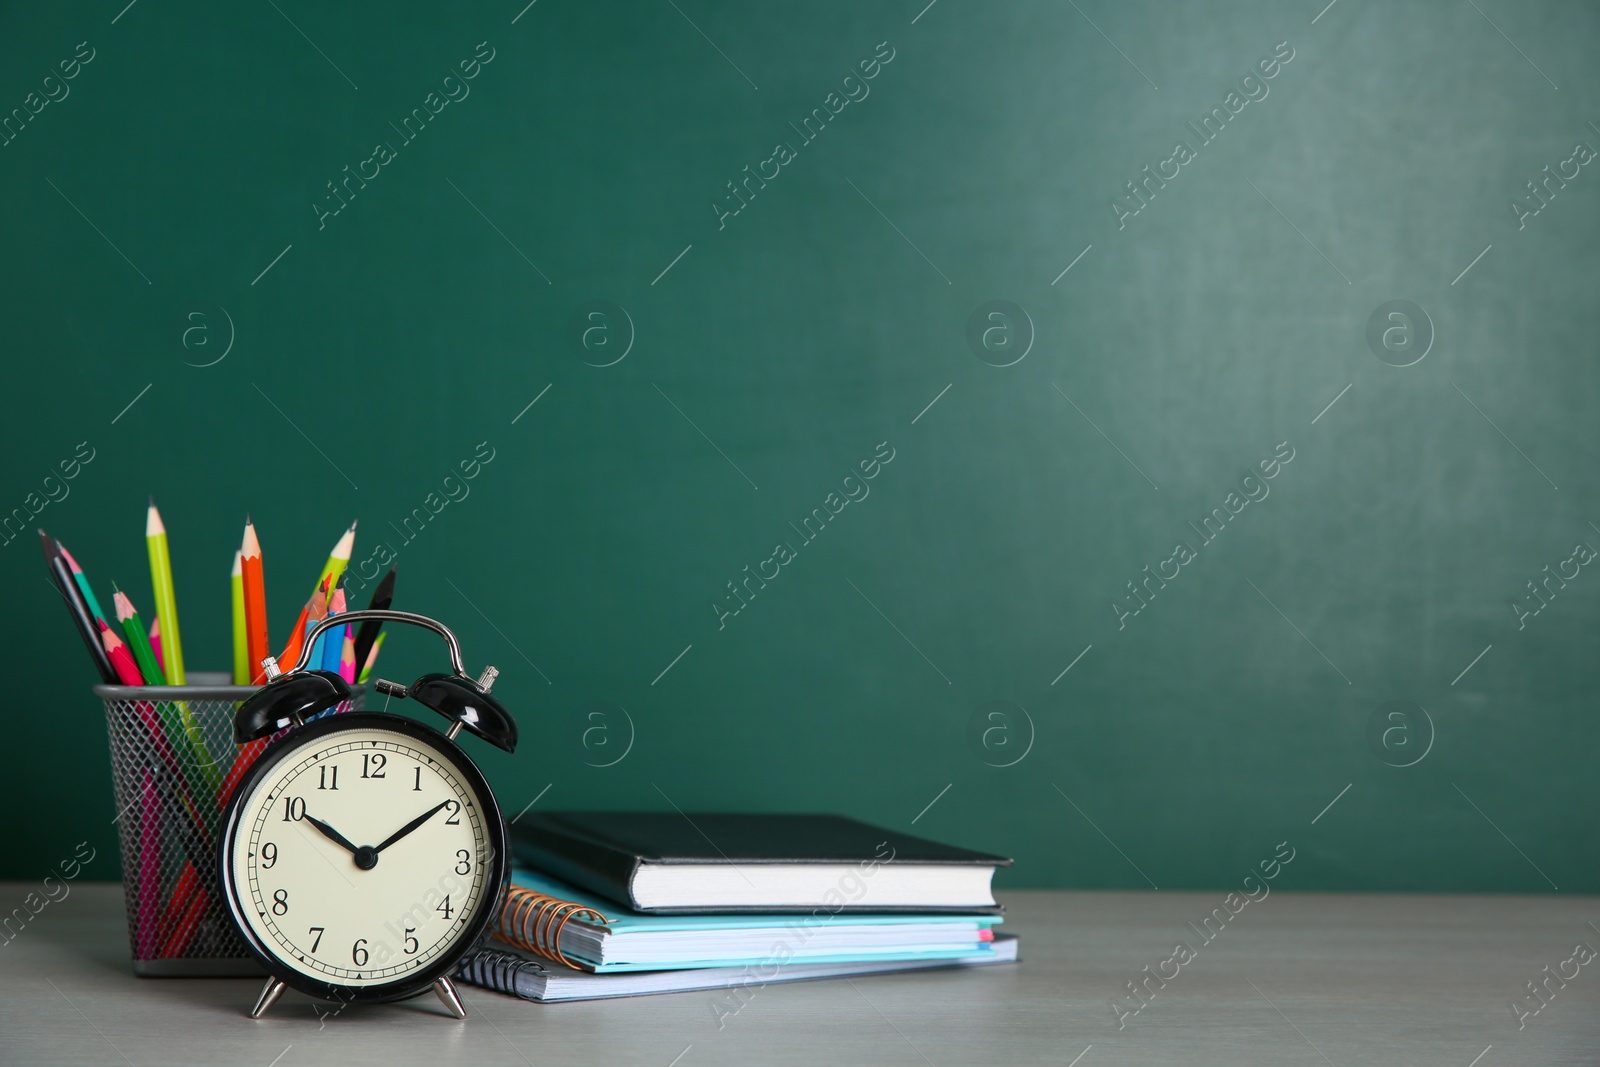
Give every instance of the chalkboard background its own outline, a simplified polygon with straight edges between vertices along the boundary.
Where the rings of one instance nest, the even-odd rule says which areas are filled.
[[[247,510],[259,525],[277,645],[340,529],[360,520],[354,578],[383,541],[400,564],[398,604],[456,626],[472,670],[492,660],[524,733],[515,757],[473,745],[506,806],[835,811],[1018,857],[1008,886],[1171,887],[1230,885],[1284,841],[1297,851],[1281,888],[1597,892],[1595,808],[1597,576],[1596,437],[1596,51],[1600,13],[1584,3],[889,3],[363,4],[114,2],[11,7],[0,34],[6,381],[0,509],[22,508],[0,557],[8,686],[0,877],[35,878],[87,839],[99,852],[86,877],[118,876],[104,724],[83,652],[43,576],[33,525],[64,539],[104,591],[114,579],[150,614],[143,508],[153,493],[169,526],[189,669],[229,664],[228,570]],[[393,631],[381,673],[407,679],[444,662],[430,636]],[[69,483],[44,480],[81,445],[94,456]]]

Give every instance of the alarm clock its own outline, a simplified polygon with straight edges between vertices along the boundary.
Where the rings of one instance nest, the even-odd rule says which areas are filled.
[[[462,729],[510,753],[517,744],[516,722],[489,691],[498,672],[490,665],[476,681],[466,674],[457,638],[446,626],[425,616],[393,610],[363,610],[327,618],[307,635],[299,661],[285,673],[271,656],[263,660],[268,682],[240,706],[233,725],[241,745],[272,737],[228,800],[220,838],[220,882],[231,919],[251,953],[271,975],[248,1015],[259,1020],[288,986],[319,999],[349,1003],[404,1000],[433,989],[456,1019],[467,1015],[450,977],[463,957],[486,937],[509,874],[509,838],[503,815],[483,774],[456,741]],[[448,646],[453,673],[427,673],[408,686],[379,679],[374,688],[392,698],[409,698],[449,720],[446,732],[388,711],[322,714],[351,696],[349,685],[336,673],[306,669],[316,637],[328,628],[370,619],[415,625],[438,633]]]

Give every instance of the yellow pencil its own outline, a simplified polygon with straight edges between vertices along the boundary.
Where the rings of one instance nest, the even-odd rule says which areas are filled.
[[[332,550],[325,566],[319,575],[315,588],[328,590],[331,596],[331,591],[337,587],[352,555],[357,523],[353,521],[348,529],[341,537]]]
[[[387,632],[380,632],[370,650],[366,660],[359,673],[357,681],[363,683],[367,681],[374,666],[379,652],[386,637]]]
[[[242,572],[241,551],[235,551],[231,579],[233,654],[233,681],[235,685],[250,685],[251,673],[249,668]]]
[[[160,661],[168,685],[182,686],[186,682],[166,529],[152,497],[149,504],[146,532],[157,618],[152,628],[152,639],[158,626],[160,635]],[[160,705],[164,711],[176,711],[180,726],[187,738],[198,768],[214,790],[219,783],[220,775],[206,746],[203,735],[187,702]]]
[[[163,670],[170,685],[185,685],[185,677],[167,533],[152,496],[148,507],[146,533],[157,618],[160,623],[163,653]]]

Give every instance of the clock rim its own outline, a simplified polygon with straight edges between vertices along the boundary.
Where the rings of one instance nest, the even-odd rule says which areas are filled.
[[[268,745],[243,777],[228,802],[218,846],[219,882],[231,921],[254,958],[276,979],[312,997],[344,1003],[377,1003],[407,999],[426,993],[440,978],[453,976],[459,963],[488,937],[510,874],[509,831],[498,801],[481,770],[460,745],[429,725],[390,712],[362,711],[335,715],[304,724]],[[452,757],[468,786],[478,793],[492,849],[490,876],[484,888],[489,901],[451,949],[419,971],[390,982],[354,986],[313,978],[286,964],[264,944],[244,916],[232,868],[242,804],[258,783],[291,753],[327,734],[361,728],[395,732],[429,744]]]

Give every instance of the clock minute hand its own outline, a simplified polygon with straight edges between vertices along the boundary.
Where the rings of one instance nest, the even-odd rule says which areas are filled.
[[[303,817],[305,821],[309,822],[324,835],[354,855],[358,848],[329,824],[306,813]]]
[[[447,800],[441,803],[414,819],[374,848],[374,853],[380,853],[388,847],[406,836],[427,822],[434,814],[448,806],[451,802]]]

